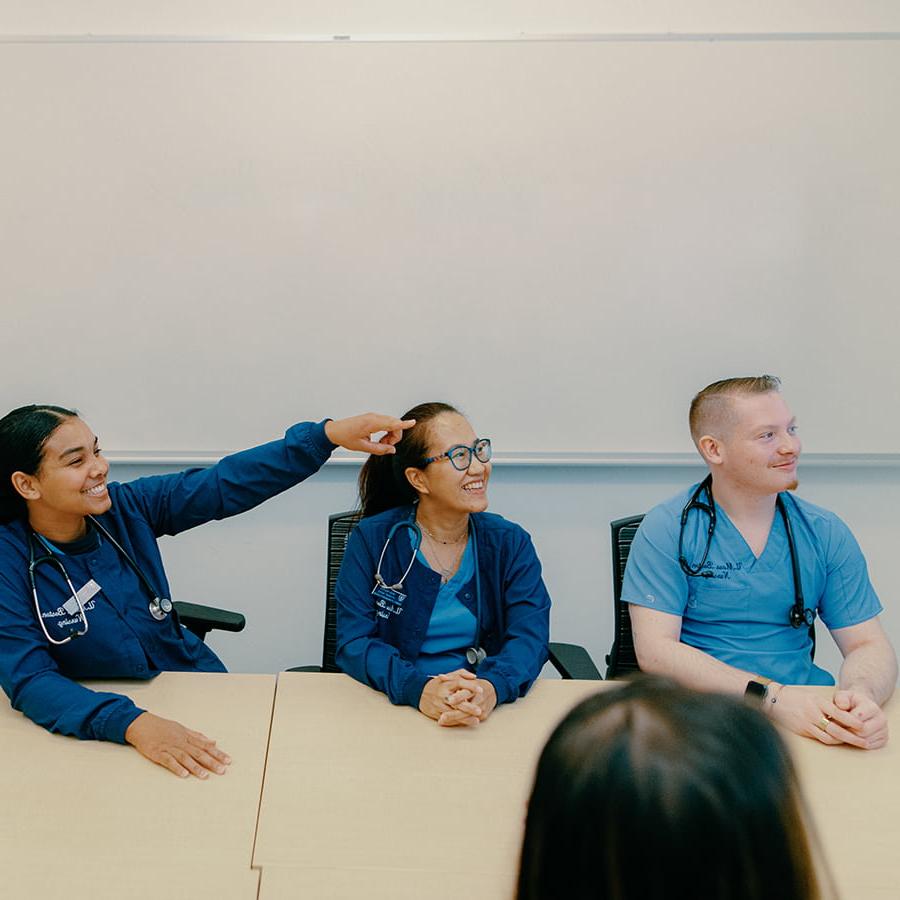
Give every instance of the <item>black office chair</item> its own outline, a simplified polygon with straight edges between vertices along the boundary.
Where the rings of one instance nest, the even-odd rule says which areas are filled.
[[[335,663],[336,639],[336,614],[335,585],[350,534],[361,518],[361,512],[357,510],[329,515],[328,546],[326,568],[326,606],[322,661],[321,666],[303,666],[291,668],[286,671],[313,672],[340,672]],[[603,680],[587,651],[582,646],[552,642],[549,645],[549,660],[563,679]]]
[[[634,537],[644,516],[642,514],[621,519],[611,522],[613,591],[614,601],[615,637],[610,653],[606,657],[607,667],[606,680],[624,677],[640,671],[635,652],[628,604],[621,601],[621,595],[626,564]],[[809,629],[811,642],[810,657],[814,659],[816,647],[815,623]]]
[[[173,605],[180,624],[205,641],[207,633],[211,630],[222,630],[232,632],[239,632],[244,629],[246,622],[244,615],[234,612],[213,607],[180,601],[175,601]]]
[[[622,602],[621,596],[626,564],[633,540],[644,515],[642,514],[621,519],[611,522],[612,568],[614,611],[614,641],[610,652],[606,658],[607,666],[606,679],[613,679],[627,676],[640,670],[635,652],[628,604]]]

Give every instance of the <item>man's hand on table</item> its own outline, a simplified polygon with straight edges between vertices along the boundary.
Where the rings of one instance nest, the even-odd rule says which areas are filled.
[[[887,742],[887,721],[883,712],[874,700],[859,691],[837,690],[831,700],[819,694],[794,685],[787,685],[779,689],[776,703],[766,703],[767,711],[773,720],[794,733],[817,740],[823,744],[832,745],[844,743],[864,749],[877,749]]]
[[[855,733],[867,741],[866,749],[878,749],[886,744],[889,736],[887,718],[884,712],[874,699],[863,691],[851,688],[836,691],[833,700],[834,704],[851,715],[857,723],[854,729]]]

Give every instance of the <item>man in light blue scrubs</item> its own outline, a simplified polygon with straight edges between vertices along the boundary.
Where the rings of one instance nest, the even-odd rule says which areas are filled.
[[[892,693],[897,679],[897,659],[878,618],[882,608],[868,577],[865,560],[850,530],[836,515],[790,494],[798,486],[797,469],[801,446],[794,417],[779,392],[779,378],[763,376],[727,379],[708,386],[693,399],[690,412],[691,435],[710,472],[707,479],[649,511],[634,540],[625,573],[622,600],[629,603],[636,653],[642,670],[666,674],[693,688],[747,695],[761,703],[766,712],[788,729],[828,744],[846,743],[872,750],[887,743],[887,722],[881,707]],[[827,626],[844,657],[837,688],[831,697],[797,689],[797,685],[834,685],[834,678],[812,662],[813,644],[809,625],[817,614]]]

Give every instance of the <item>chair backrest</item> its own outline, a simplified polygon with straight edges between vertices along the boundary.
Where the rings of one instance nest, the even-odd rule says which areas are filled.
[[[634,672],[640,671],[635,653],[628,604],[621,601],[621,596],[626,564],[633,540],[644,515],[640,514],[611,522],[613,599],[614,603],[614,641],[610,652],[606,658],[607,665],[606,680],[622,677]]]
[[[341,670],[335,665],[336,639],[336,611],[335,586],[350,534],[361,518],[361,512],[357,510],[333,514],[329,516],[326,580],[326,605],[322,662],[322,672],[337,672]]]

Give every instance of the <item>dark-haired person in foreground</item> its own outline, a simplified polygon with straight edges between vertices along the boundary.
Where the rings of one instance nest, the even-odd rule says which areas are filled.
[[[497,703],[512,702],[527,692],[547,658],[550,600],[541,577],[541,567],[530,538],[521,527],[486,511],[491,452],[490,440],[477,437],[469,422],[447,403],[427,403],[414,407],[406,416],[417,424],[402,436],[391,459],[371,456],[359,475],[363,518],[351,535],[336,586],[337,614],[336,664],[356,679],[387,694],[393,703],[411,705],[442,725],[476,725],[490,714]]]
[[[626,569],[621,600],[628,602],[640,669],[668,675],[689,686],[755,697],[771,717],[790,730],[828,744],[848,743],[868,750],[884,746],[889,735],[882,706],[892,693],[897,679],[897,659],[878,618],[882,608],[869,579],[865,560],[850,530],[836,515],[791,494],[798,484],[797,468],[801,449],[795,418],[779,392],[780,381],[772,375],[719,381],[699,392],[690,406],[691,435],[710,472],[707,479],[648,512],[635,537]],[[811,625],[819,615],[844,656],[836,689],[830,697],[799,689],[798,685],[834,685],[833,677],[813,663]]]
[[[724,695],[696,693],[659,677],[644,676],[580,702],[555,729],[541,755],[529,801],[516,900],[595,900],[602,897],[618,900],[815,900],[823,896],[812,860],[806,822],[808,818],[791,759],[777,732],[757,710]],[[830,883],[818,846],[816,855],[826,886]]]
[[[349,449],[388,454],[408,423],[373,413],[348,419],[294,425],[281,439],[226,457],[213,467],[139,479],[123,484],[107,482],[109,466],[91,429],[74,411],[56,406],[30,406],[16,409],[0,419],[0,684],[14,707],[48,730],[82,738],[131,743],[146,757],[182,776],[224,772],[230,758],[204,735],[139,708],[127,696],[91,690],[75,681],[92,678],[152,678],[163,670],[221,672],[226,669],[210,648],[177,621],[156,538],[175,534],[209,521],[236,515],[297,484],[318,470],[338,444]],[[388,431],[379,444],[371,442],[372,432]]]

